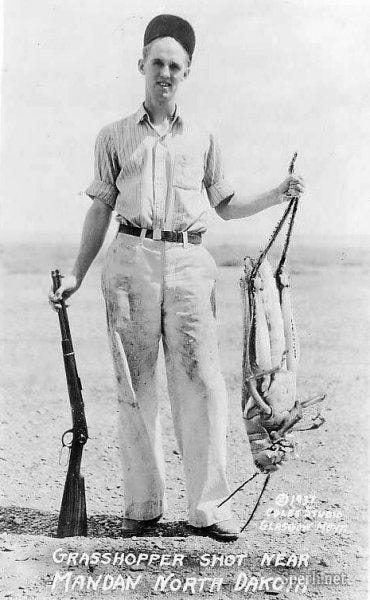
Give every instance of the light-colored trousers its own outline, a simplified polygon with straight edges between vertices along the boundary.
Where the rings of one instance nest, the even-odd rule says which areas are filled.
[[[106,303],[108,329],[118,389],[120,433],[125,500],[124,517],[142,520],[154,518],[164,512],[164,466],[160,430],[157,363],[160,339],[163,343],[170,401],[175,433],[184,466],[188,500],[189,522],[192,526],[203,527],[231,517],[229,503],[219,508],[218,504],[229,494],[226,473],[227,394],[219,363],[214,300],[216,265],[208,251],[201,245],[172,243],[118,233],[108,250],[102,274],[102,288]]]

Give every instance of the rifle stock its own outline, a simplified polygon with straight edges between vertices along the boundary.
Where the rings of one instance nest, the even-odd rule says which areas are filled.
[[[62,339],[62,350],[72,416],[72,429],[64,433],[62,439],[63,446],[68,446],[70,450],[68,468],[58,522],[57,537],[87,536],[87,520],[85,490],[84,478],[80,472],[83,448],[88,438],[88,433],[85,415],[83,398],[81,392],[82,386],[78,375],[65,301],[61,299],[61,307],[58,311],[59,321]],[[60,287],[61,277],[59,270],[53,270],[51,274],[54,292]],[[68,445],[64,441],[65,434],[72,432],[72,440]]]

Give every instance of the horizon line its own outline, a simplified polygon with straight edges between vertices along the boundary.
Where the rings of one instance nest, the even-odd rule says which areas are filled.
[[[0,245],[16,243],[33,243],[38,245],[47,243],[51,244],[61,245],[66,243],[70,244],[74,243],[77,245],[80,241],[80,233],[59,231],[51,232],[8,231],[3,233]],[[353,245],[358,246],[370,246],[370,234],[359,233],[357,234],[337,235],[333,234],[296,234],[294,237],[294,242],[302,245],[312,242],[317,244],[330,246],[338,244],[349,246]],[[225,240],[221,233],[208,230],[205,236],[206,243],[209,242],[215,245],[222,245],[235,246],[244,243],[241,235],[234,234],[231,243],[228,239],[229,236],[225,235]],[[260,237],[249,235],[246,245],[260,243]],[[107,236],[104,245],[109,241],[109,236]]]

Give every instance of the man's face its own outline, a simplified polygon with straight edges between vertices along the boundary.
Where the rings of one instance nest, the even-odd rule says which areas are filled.
[[[174,39],[170,37],[156,39],[151,44],[148,55],[143,59],[139,59],[139,70],[145,77],[146,87],[146,91],[152,99],[161,103],[168,102],[174,97],[179,85],[189,74],[189,61],[187,53],[181,45]]]

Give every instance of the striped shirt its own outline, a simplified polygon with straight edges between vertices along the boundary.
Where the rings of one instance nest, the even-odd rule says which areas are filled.
[[[204,232],[207,228],[207,216],[209,205],[215,207],[223,200],[233,195],[234,190],[224,178],[220,149],[213,135],[180,116],[177,109],[172,117],[168,131],[162,135],[153,127],[143,104],[137,112],[125,118],[103,127],[98,136],[95,147],[95,158],[94,179],[85,192],[90,196],[103,201],[117,212],[117,220],[142,228],[175,231]]]

